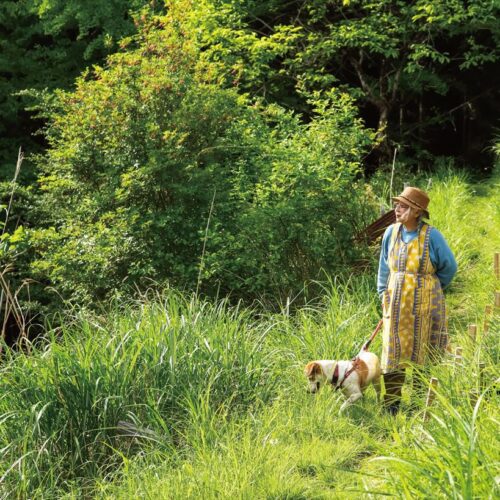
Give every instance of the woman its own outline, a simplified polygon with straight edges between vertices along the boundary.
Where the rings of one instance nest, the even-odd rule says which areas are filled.
[[[447,345],[447,324],[443,290],[452,280],[457,270],[457,265],[453,255],[441,232],[422,221],[429,218],[428,205],[430,200],[426,192],[414,187],[406,187],[401,194],[393,199],[396,217],[396,223],[388,227],[383,237],[379,266],[377,288],[383,304],[383,339],[381,365],[384,376],[385,393],[384,402],[391,415],[399,410],[402,386],[405,378],[405,368],[410,364],[425,365],[432,353],[443,350]]]

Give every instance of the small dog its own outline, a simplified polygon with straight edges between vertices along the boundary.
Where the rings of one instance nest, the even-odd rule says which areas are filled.
[[[335,390],[342,389],[347,398],[340,408],[340,412],[344,411],[346,407],[352,404],[363,396],[362,391],[372,382],[378,395],[380,392],[380,378],[381,374],[379,358],[374,354],[366,350],[362,350],[355,359],[351,361],[339,360],[318,360],[310,362],[305,366],[304,372],[309,381],[309,389],[311,393],[316,393],[324,383],[330,383]]]

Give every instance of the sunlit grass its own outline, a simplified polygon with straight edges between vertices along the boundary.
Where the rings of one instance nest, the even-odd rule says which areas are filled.
[[[285,305],[279,314],[230,305],[225,301],[213,303],[170,290],[126,304],[120,301],[99,315],[80,314],[53,333],[28,356],[18,353],[3,361],[0,374],[0,489],[2,496],[17,498],[94,496],[112,498],[364,498],[388,495],[403,498],[493,498],[498,495],[498,399],[497,390],[500,326],[498,310],[490,318],[488,335],[483,334],[484,307],[493,303],[493,292],[500,287],[492,273],[492,254],[500,249],[500,216],[495,179],[478,194],[460,175],[450,173],[432,183],[431,221],[442,231],[458,257],[460,273],[447,295],[452,345],[463,347],[462,365],[457,366],[451,354],[424,376],[437,376],[439,383],[428,421],[422,421],[423,397],[415,398],[408,383],[404,390],[403,412],[393,419],[380,408],[373,387],[367,390],[364,399],[339,417],[342,396],[327,389],[314,397],[306,392],[302,365],[314,358],[348,358],[354,355],[376,325],[380,314],[374,274],[325,283],[321,300],[293,312]],[[468,323],[478,324],[477,342],[468,339]],[[377,353],[381,344],[378,338],[371,348]],[[479,362],[485,365],[480,377]]]

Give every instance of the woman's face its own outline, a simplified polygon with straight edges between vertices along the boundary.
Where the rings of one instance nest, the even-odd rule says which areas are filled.
[[[400,223],[407,224],[414,224],[417,222],[420,211],[413,208],[403,203],[399,202],[395,202],[394,206],[396,217],[396,221]]]

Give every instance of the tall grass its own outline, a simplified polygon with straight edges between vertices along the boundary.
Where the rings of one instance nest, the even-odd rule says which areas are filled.
[[[453,498],[457,499],[492,498],[498,494],[496,479],[498,472],[498,409],[499,399],[491,382],[477,398],[474,391],[478,388],[477,372],[471,363],[459,370],[455,371],[442,367],[437,372],[440,383],[436,401],[431,413],[431,420],[425,427],[420,423],[421,413],[415,417],[413,426],[409,429],[405,429],[405,436],[398,430],[400,442],[405,444],[391,449],[388,455],[379,457],[374,460],[383,462],[390,476],[391,490],[399,492],[401,498]]]
[[[375,326],[380,314],[374,274],[325,284],[321,300],[292,312],[286,304],[278,314],[229,305],[226,301],[212,303],[171,291],[126,304],[120,303],[98,315],[80,314],[33,349],[32,355],[12,354],[0,368],[0,489],[4,497],[30,498],[91,495],[108,498],[367,498],[387,495],[403,498],[493,498],[497,493],[498,397],[494,384],[498,371],[499,314],[490,320],[490,332],[475,345],[467,338],[467,322],[482,324],[483,306],[491,302],[496,283],[491,270],[492,251],[500,249],[496,183],[476,193],[461,175],[448,174],[433,183],[431,212],[433,222],[444,233],[458,257],[461,272],[448,294],[451,342],[464,348],[464,365],[455,368],[451,355],[429,371],[440,380],[430,419],[422,422],[422,407],[409,409],[415,398],[408,383],[404,390],[404,412],[395,418],[382,412],[373,389],[343,416],[337,414],[343,397],[326,389],[316,396],[306,393],[301,367],[309,360],[319,358],[348,358],[354,355]],[[478,361],[485,362],[484,386],[479,383]],[[380,351],[378,338],[371,350]]]
[[[264,341],[270,326],[252,321],[251,311],[229,307],[225,301],[213,304],[186,297],[172,291],[161,297],[111,311],[106,319],[81,318],[69,328],[64,327],[57,338],[51,337],[45,348],[33,352],[28,356],[17,354],[2,367],[0,385],[0,412],[3,416],[0,426],[1,485],[11,494],[30,496],[48,485],[62,485],[84,477],[91,478],[113,469],[131,440],[121,438],[117,428],[119,421],[129,422],[138,428],[146,427],[158,436],[158,444],[164,449],[182,446],[186,429],[191,423],[192,409],[201,403],[200,396],[208,390],[211,408],[225,407],[237,413],[260,401],[267,401],[277,389],[272,350],[266,350]]]

